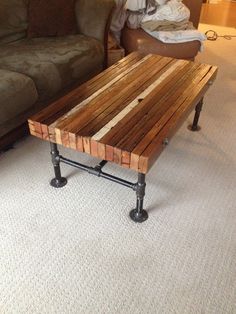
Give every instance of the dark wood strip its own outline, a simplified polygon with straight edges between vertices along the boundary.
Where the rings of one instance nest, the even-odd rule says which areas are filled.
[[[115,147],[113,151],[114,157],[113,161],[118,164],[121,165],[122,163],[122,155],[121,150]]]

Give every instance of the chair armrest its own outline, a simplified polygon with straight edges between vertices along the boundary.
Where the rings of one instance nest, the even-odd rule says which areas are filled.
[[[103,43],[107,40],[108,33],[110,26],[112,11],[116,3],[112,0],[77,0],[76,2],[75,9],[78,31],[81,34],[92,37],[97,39]]]

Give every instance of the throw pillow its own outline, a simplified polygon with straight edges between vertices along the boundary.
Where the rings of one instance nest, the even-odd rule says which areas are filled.
[[[29,18],[28,37],[39,37],[58,36],[62,36],[76,33],[76,28],[75,5],[74,0],[30,0],[29,7]]]

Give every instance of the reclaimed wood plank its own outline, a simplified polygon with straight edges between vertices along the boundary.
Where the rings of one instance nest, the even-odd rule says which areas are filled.
[[[91,139],[90,138],[91,151],[91,155],[95,157],[99,157],[98,154],[98,143],[95,141]]]
[[[54,128],[56,129],[54,129],[55,133],[55,137],[56,143],[62,145],[61,130],[59,129]]]
[[[103,160],[105,160],[106,156],[106,149],[104,144],[98,143],[98,157],[102,159]]]
[[[86,137],[82,137],[84,152],[86,152],[88,154],[92,153],[91,152],[90,143],[90,139]]]
[[[130,152],[124,151],[122,149],[121,154],[121,166],[126,168],[130,168],[130,160],[131,156]]]
[[[75,151],[77,147],[76,138],[75,134],[71,133],[67,134],[69,135],[69,146],[71,149],[75,149]]]
[[[44,141],[45,140],[49,140],[49,133],[48,126],[43,124],[41,124],[42,133]]]
[[[113,161],[114,159],[114,148],[112,146],[106,145],[105,146],[105,160],[109,161]]]
[[[79,152],[84,152],[83,140],[82,137],[78,136],[76,136],[76,150],[81,151]]]
[[[64,132],[62,129],[60,133],[61,135],[61,141],[62,145],[69,148],[70,147],[69,134],[68,132]]]

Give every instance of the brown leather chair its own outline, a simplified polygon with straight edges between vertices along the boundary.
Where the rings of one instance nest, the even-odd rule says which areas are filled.
[[[149,53],[158,54],[164,56],[172,57],[180,59],[188,59],[193,60],[197,54],[199,50],[200,46],[200,41],[185,42],[187,43],[170,44],[164,43],[156,39],[148,34],[140,28],[135,30],[125,27],[122,31],[121,40],[121,44],[124,48],[127,55],[128,54],[134,51],[139,51],[143,52],[147,54]],[[202,4],[202,0],[183,0],[183,3],[189,8],[191,13],[190,18],[193,24],[196,29],[198,26]]]

